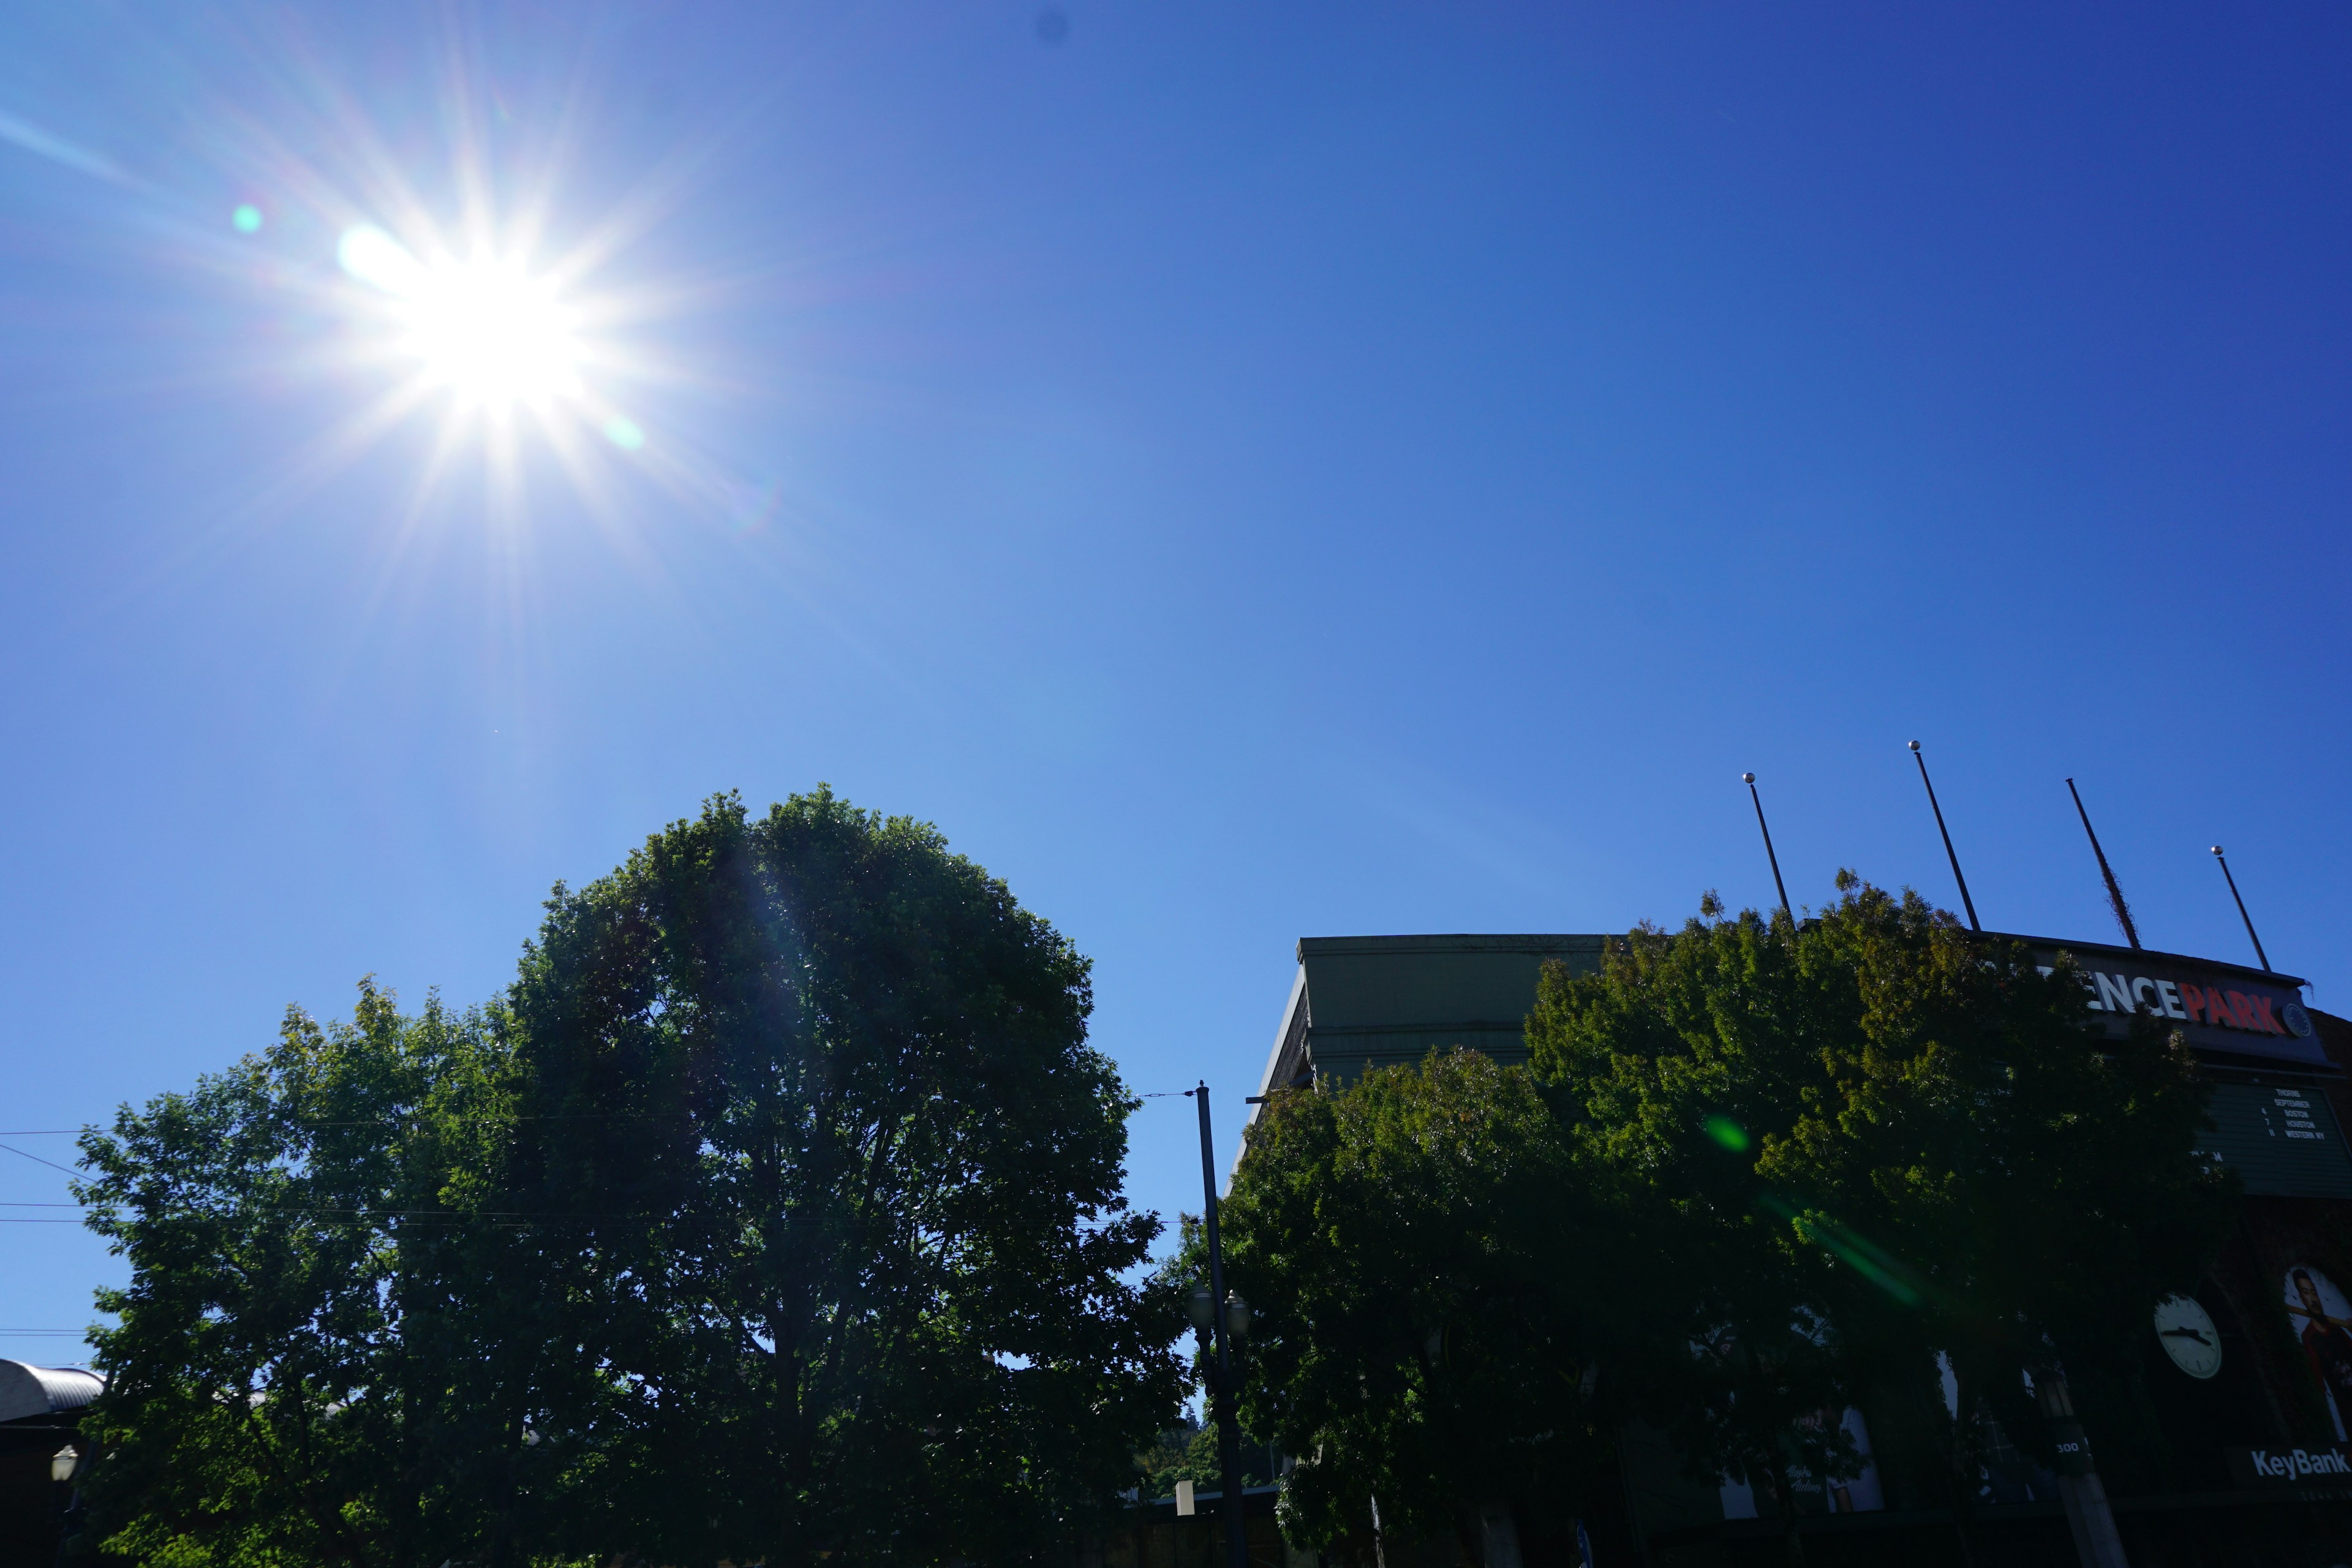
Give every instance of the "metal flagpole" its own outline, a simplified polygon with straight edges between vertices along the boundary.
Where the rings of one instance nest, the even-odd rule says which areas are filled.
[[[2142,945],[2120,887],[2105,856],[2090,823],[2073,778],[2069,777],[2066,782],[2093,848],[2109,896],[2112,909],[2132,949],[2141,951]]]
[[[2222,870],[2263,968],[2267,973],[2274,973],[2270,963],[2228,867],[2222,847],[2216,845],[2211,847],[2211,852]]]
[[[1972,930],[1982,931],[1969,894],[1925,763],[1920,742],[1914,740],[1907,744],[1917,763],[1931,805]]]

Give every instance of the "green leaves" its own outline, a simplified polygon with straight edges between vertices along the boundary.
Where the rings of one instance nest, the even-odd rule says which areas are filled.
[[[1572,1510],[1600,1439],[1627,1417],[1667,1433],[1696,1477],[1748,1479],[1792,1511],[1796,1487],[1853,1473],[1861,1459],[1840,1418],[1856,1403],[1940,1440],[1944,1456],[1894,1484],[1953,1502],[1950,1478],[1971,1468],[1976,1421],[1948,1422],[1936,1389],[1938,1354],[1950,1358],[1969,1412],[1997,1415],[2023,1447],[2042,1441],[2020,1375],[2063,1363],[2080,1383],[2141,1331],[2156,1299],[2193,1284],[2225,1221],[2231,1194],[2191,1154],[2203,1100],[2191,1062],[2152,1022],[2123,1042],[2093,1036],[2072,973],[2042,973],[2018,945],[1975,936],[1913,895],[1893,896],[1846,876],[1837,905],[1800,923],[1746,913],[1629,932],[1595,975],[1548,973],[1527,1027],[1532,1068],[1517,1071],[1459,1052],[1331,1091],[1276,1095],[1254,1131],[1225,1211],[1232,1277],[1261,1314],[1244,1362],[1250,1424],[1299,1458],[1282,1503],[1292,1539],[1324,1542],[1370,1518],[1438,1529],[1501,1497],[1524,1510]]]
[[[614,876],[557,900],[510,998],[527,1127],[555,1130],[517,1141],[516,1202],[578,1215],[578,1226],[545,1235],[534,1278],[562,1284],[535,1304],[618,1392],[597,1401],[593,1428],[635,1550],[660,1560],[808,1561],[822,1552],[895,1560],[1016,1555],[1066,1530],[1129,1483],[1128,1456],[1161,1423],[1177,1393],[1168,1333],[1120,1277],[1143,1258],[1157,1221],[1128,1212],[1120,1190],[1129,1098],[1084,1033],[1091,1001],[1086,960],[927,826],[860,813],[823,790],[751,818],[730,797],[655,837]]]
[[[1581,1308],[1589,1294],[1564,1143],[1530,1078],[1470,1052],[1433,1056],[1424,1068],[1377,1070],[1341,1093],[1283,1092],[1265,1107],[1224,1207],[1230,1280],[1261,1309],[1242,1360],[1247,1425],[1298,1459],[1282,1499],[1284,1530],[1293,1539],[1324,1543],[1367,1523],[1373,1497],[1389,1529],[1451,1529],[1458,1504],[1508,1498],[1531,1510],[1573,1509],[1605,1430],[1582,1374],[1593,1358]]]
[[[2021,945],[1972,935],[1910,893],[1897,898],[1846,877],[1839,903],[1799,926],[1754,915],[1632,932],[1597,976],[1547,975],[1528,1034],[1537,1068],[1570,1123],[1579,1176],[1675,1259],[1643,1318],[1656,1328],[1623,1349],[1676,1394],[1664,1405],[1696,1468],[1770,1473],[1793,1462],[1818,1473],[1826,1458],[1794,1455],[1788,1431],[1810,1405],[1833,1409],[1864,1387],[1921,1384],[1940,1351],[1971,1389],[2016,1390],[2021,1373],[2059,1363],[2089,1367],[2129,1342],[2157,1299],[2193,1285],[2227,1217],[2229,1191],[2191,1155],[2204,1100],[2190,1059],[2150,1019],[2120,1043],[2094,1037],[2072,972],[2040,973]],[[1691,1360],[1681,1347],[1728,1331],[1743,1355]],[[2039,1424],[2012,1419],[2012,1436],[2031,1447]]]
[[[1129,1456],[1162,1424],[1179,1394],[1169,1327],[1128,1280],[1158,1228],[1120,1197],[1129,1095],[1087,1038],[1087,962],[927,826],[859,812],[822,789],[752,818],[730,796],[653,837],[609,878],[556,894],[502,1005],[478,1014],[400,1016],[390,995],[364,984],[352,1024],[323,1026],[295,1014],[273,1051],[150,1106],[85,1144],[95,1223],[131,1259],[132,1285],[100,1303],[123,1317],[100,1351],[112,1382],[97,1419],[109,1451],[93,1492],[101,1527],[120,1552],[162,1563],[512,1563],[643,1556],[657,1562],[1011,1560],[1066,1533],[1130,1483]]]
[[[90,1487],[99,1531],[117,1552],[158,1562],[403,1563],[479,1540],[489,1526],[476,1479],[501,1442],[453,1388],[438,1321],[453,1284],[478,1277],[499,1242],[445,1194],[480,1177],[481,1142],[456,1111],[480,1108],[503,1068],[490,1014],[451,1015],[433,1000],[417,1018],[403,1018],[389,994],[363,982],[353,1023],[323,1026],[295,1011],[272,1050],[118,1119],[113,1131],[83,1140],[90,1222],[133,1266],[129,1288],[101,1292],[99,1305],[122,1321],[99,1337],[98,1361],[110,1384],[91,1421],[105,1457]]]

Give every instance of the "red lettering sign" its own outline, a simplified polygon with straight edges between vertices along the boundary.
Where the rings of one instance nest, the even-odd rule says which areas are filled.
[[[2170,1015],[2208,1026],[2276,1036],[2290,1034],[2275,1016],[2275,997],[2226,989],[2217,982],[2201,986],[2188,981],[2176,982],[2180,1010]],[[2145,995],[2147,1011],[2160,1015],[2165,1011],[2159,984],[2149,978],[2091,972],[2089,978],[2096,986],[2092,1006],[2113,1011],[2138,1011],[2137,1005]]]

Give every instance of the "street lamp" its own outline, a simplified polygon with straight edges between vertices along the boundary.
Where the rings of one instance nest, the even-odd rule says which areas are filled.
[[[1210,1288],[1204,1284],[1197,1284],[1188,1295],[1186,1304],[1187,1314],[1196,1330],[1203,1335],[1210,1334],[1214,1321],[1213,1300]],[[1224,1326],[1230,1338],[1235,1340],[1245,1338],[1254,1316],[1253,1310],[1238,1291],[1228,1291]]]
[[[87,1521],[87,1511],[82,1494],[75,1485],[84,1468],[87,1457],[74,1443],[67,1443],[52,1456],[49,1472],[56,1488],[72,1489],[63,1500],[58,1514],[61,1535],[68,1537],[80,1533]],[[65,1554],[61,1545],[58,1559],[63,1562]]]

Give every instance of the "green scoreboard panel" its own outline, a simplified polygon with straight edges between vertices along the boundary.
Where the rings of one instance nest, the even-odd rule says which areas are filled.
[[[2352,1198],[2352,1153],[2347,1153],[2343,1133],[2323,1091],[2313,1088],[2224,1082],[2214,1084],[2209,1110],[2215,1128],[2200,1135],[2199,1151],[2207,1157],[2238,1172],[2249,1194]]]

